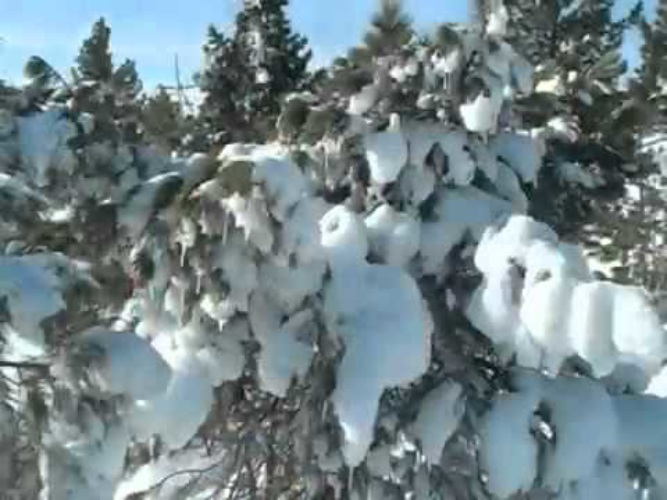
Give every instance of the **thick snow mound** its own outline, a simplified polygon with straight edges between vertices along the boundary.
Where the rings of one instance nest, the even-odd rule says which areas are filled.
[[[212,386],[216,387],[227,381],[236,380],[242,375],[245,364],[245,355],[242,343],[250,339],[248,321],[241,317],[237,317],[225,323],[221,333],[208,339],[208,343],[198,350],[195,355],[199,363],[205,368]]]
[[[364,142],[366,151],[366,155],[371,175],[371,179],[378,184],[385,184],[393,182],[397,179],[402,169],[406,164],[408,160],[408,147],[405,138],[400,129],[400,123],[398,115],[393,115],[389,128],[385,131],[367,135]]]
[[[344,431],[345,440],[343,451],[346,463],[353,467],[362,462],[372,441],[375,420],[380,396],[386,388],[408,383],[424,373],[430,363],[430,337],[432,324],[422,303],[419,291],[413,279],[396,267],[361,264],[353,265],[333,267],[331,280],[325,288],[325,314],[328,330],[342,339],[345,345],[345,355],[338,369],[337,384],[333,397],[334,407]],[[375,360],[371,365],[369,359]]]
[[[265,293],[257,292],[252,296],[250,312],[250,325],[255,336],[261,346],[261,350],[258,361],[259,378],[262,389],[278,397],[285,397],[293,379],[304,375],[309,368],[313,354],[313,349],[308,345],[298,340],[298,335],[314,321],[314,315],[312,311],[306,310],[298,312],[283,322],[284,313]]]
[[[173,374],[165,392],[153,399],[137,401],[128,416],[132,431],[139,440],[146,440],[155,434],[159,435],[167,447],[172,450],[180,449],[193,437],[204,422],[213,404],[212,386],[203,366],[195,359],[175,353],[169,353],[171,340],[167,334],[158,338],[159,349],[166,358],[170,358]]]
[[[472,100],[461,105],[459,109],[466,129],[472,132],[483,133],[492,133],[496,130],[503,101],[503,94],[500,83],[492,80],[488,85],[489,87],[487,91],[481,92]]]
[[[285,221],[291,208],[295,206],[306,193],[306,181],[301,171],[285,154],[275,157],[258,150],[251,157],[256,166],[253,171],[253,180],[263,186],[272,215],[280,222]]]
[[[544,482],[555,490],[579,478],[591,476],[595,470],[599,455],[607,450],[614,450],[617,446],[618,432],[617,421],[612,400],[603,387],[592,381],[581,378],[575,379],[563,377],[553,380],[544,380],[542,403],[549,408],[549,424],[554,430],[557,436],[555,446],[547,456],[545,465],[547,472]]]
[[[404,213],[397,212],[394,208],[387,204],[383,204],[374,210],[365,220],[371,251],[374,255],[380,258],[384,263],[401,267],[406,266],[411,259],[416,255],[419,249],[420,232],[421,228],[417,220]]]
[[[89,383],[102,394],[115,395],[125,395],[135,400],[153,398],[166,390],[171,378],[171,371],[169,366],[147,340],[131,332],[118,332],[96,327],[75,338],[71,351],[82,358]]]
[[[421,403],[418,415],[411,428],[412,433],[420,442],[422,451],[428,463],[432,465],[438,464],[445,444],[457,429],[464,412],[464,402],[462,396],[463,389],[459,384],[451,382],[445,382],[427,394]]]
[[[272,262],[265,262],[259,269],[259,284],[262,289],[267,292],[282,310],[289,314],[299,309],[307,297],[316,294],[321,288],[326,269],[325,261],[315,261],[292,266]]]
[[[294,255],[302,262],[318,261],[322,259],[322,251],[319,221],[327,209],[322,200],[313,198],[303,198],[291,211],[289,217],[283,224],[280,241],[281,245],[279,251],[282,256]]]
[[[17,118],[20,151],[24,169],[29,171],[36,184],[41,187],[46,186],[48,182],[48,174],[50,170],[60,170],[67,174],[72,174],[76,165],[76,158],[68,143],[76,136],[76,128],[74,123],[66,118],[63,109],[56,107],[50,107],[44,111]]]
[[[363,219],[344,205],[336,205],[325,214],[320,221],[321,243],[329,259],[358,261],[366,259],[369,249],[368,237]]]
[[[493,227],[487,229],[478,247],[474,262],[484,275],[484,279],[473,295],[466,312],[471,322],[504,350],[513,345],[520,355],[519,345],[526,345],[525,333],[541,352],[538,365],[556,375],[566,359],[575,354],[587,361],[596,377],[610,374],[618,363],[634,364],[649,376],[657,372],[666,354],[665,334],[656,314],[651,308],[644,293],[636,288],[594,281],[581,251],[572,245],[559,243],[550,229],[524,216],[512,216],[503,228]],[[535,366],[535,356],[529,356],[529,366]]]
[[[428,274],[436,274],[442,270],[446,259],[453,247],[462,241],[465,236],[469,236],[474,240],[479,240],[487,227],[493,223],[502,215],[511,213],[512,209],[510,204],[498,198],[492,196],[472,186],[457,188],[446,188],[439,191],[437,202],[433,212],[433,217],[422,222],[420,250],[421,254],[423,273]]]
[[[533,184],[537,183],[537,178],[542,162],[541,150],[533,138],[526,134],[511,132],[502,132],[494,137],[490,143],[490,148],[493,153],[503,159],[516,173],[524,183]]]
[[[660,478],[663,469],[666,408],[664,400],[643,396],[610,396],[603,387],[591,380],[579,377],[563,377],[551,379],[533,372],[518,370],[513,373],[513,392],[496,396],[493,406],[483,421],[481,450],[482,464],[488,477],[487,486],[490,492],[500,498],[510,498],[516,494],[530,490],[539,471],[542,486],[553,492],[560,492],[557,498],[602,500],[608,498],[630,499],[634,497],[627,467],[631,461],[642,459],[653,477]],[[541,458],[538,458],[538,440],[542,441]]]
[[[480,432],[482,441],[480,453],[481,463],[488,477],[487,486],[490,492],[500,498],[507,498],[517,492],[525,492],[531,489],[537,473],[538,446],[530,431],[532,417],[539,404],[539,394],[534,391],[528,391],[517,394],[503,394],[495,398],[492,409],[485,418]]]
[[[44,334],[41,324],[44,320],[57,314],[66,307],[62,294],[66,285],[57,274],[44,263],[32,257],[0,257],[0,302],[7,308],[6,312],[9,316],[9,323],[18,335],[40,347],[44,345]]]

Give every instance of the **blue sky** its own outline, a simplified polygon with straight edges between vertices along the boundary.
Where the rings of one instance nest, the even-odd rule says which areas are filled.
[[[72,65],[82,39],[86,37],[94,20],[101,16],[105,17],[112,29],[112,45],[114,56],[118,61],[128,58],[136,60],[140,74],[148,88],[160,82],[172,83],[174,79],[174,55],[178,54],[183,75],[187,76],[199,68],[201,48],[207,25],[213,23],[221,27],[229,27],[242,0],[41,0],[0,0],[0,38],[0,78],[16,82],[20,82],[23,63],[30,55],[39,54],[61,70],[65,70]],[[290,13],[294,27],[308,37],[315,54],[315,61],[324,63],[359,41],[378,0],[291,0]],[[467,12],[467,0],[405,0],[406,8],[420,29],[428,30],[440,22],[465,20]],[[637,36],[633,36],[626,44],[625,50],[627,58],[636,59]],[[634,0],[617,0],[618,11],[628,9]],[[648,9],[653,10],[656,0],[644,0]]]

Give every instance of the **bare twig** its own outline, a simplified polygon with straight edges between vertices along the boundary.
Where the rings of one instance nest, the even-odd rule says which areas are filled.
[[[15,362],[3,360],[0,360],[0,368],[30,369],[37,370],[48,370],[50,366],[49,364],[38,363],[32,362]]]

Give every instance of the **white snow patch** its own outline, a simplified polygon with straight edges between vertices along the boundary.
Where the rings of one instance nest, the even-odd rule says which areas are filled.
[[[424,373],[430,363],[430,337],[432,324],[422,303],[418,288],[409,276],[396,267],[360,264],[334,267],[331,279],[325,289],[325,318],[329,332],[341,337],[345,345],[345,354],[338,370],[336,389],[332,397],[335,409],[344,432],[343,454],[348,465],[354,467],[362,462],[371,443],[379,400],[384,389],[407,383]],[[369,359],[375,360],[371,365]]]

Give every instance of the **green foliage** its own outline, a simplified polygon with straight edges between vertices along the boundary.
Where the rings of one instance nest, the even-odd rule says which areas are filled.
[[[209,28],[204,53],[208,63],[200,78],[200,85],[206,96],[200,112],[209,133],[218,137],[220,142],[247,140],[260,140],[271,136],[280,110],[281,97],[290,92],[304,89],[308,83],[307,67],[312,54],[307,48],[307,39],[293,32],[286,14],[287,0],[264,0],[255,2],[246,2],[236,18],[234,33],[228,37],[213,27]]]
[[[72,71],[74,80],[73,105],[75,111],[90,113],[95,117],[94,139],[118,141],[120,139],[131,142],[139,141],[139,129],[138,122],[141,115],[141,108],[138,98],[143,88],[134,61],[126,60],[115,69],[113,65],[110,45],[111,30],[106,24],[103,17],[93,24],[90,37],[83,42],[77,60],[77,67]]]
[[[373,17],[370,30],[365,34],[364,41],[370,53],[374,56],[380,56],[393,53],[405,45],[411,40],[413,33],[411,26],[411,19],[403,10],[401,0],[381,0],[379,10]]]
[[[113,67],[110,46],[111,29],[106,24],[104,18],[100,18],[93,25],[90,37],[84,41],[77,59],[77,69],[82,78],[97,81],[107,81],[111,79],[113,72]]]
[[[642,59],[642,64],[639,70],[639,78],[647,96],[654,93],[658,90],[658,86],[659,80],[667,78],[667,62],[665,59],[665,48],[667,45],[667,1],[663,0],[659,0],[656,10],[656,19],[652,24],[643,19],[640,26],[644,41],[641,51]]]
[[[142,109],[142,122],[146,139],[151,142],[156,144],[166,151],[170,151],[177,147],[180,142],[182,133],[182,125],[181,114],[178,103],[174,100],[164,87],[159,87],[157,93],[145,100]]]

